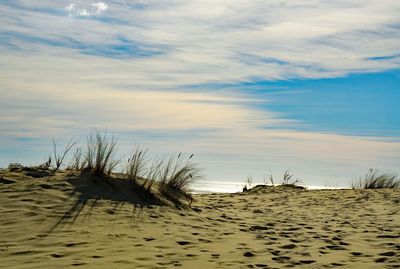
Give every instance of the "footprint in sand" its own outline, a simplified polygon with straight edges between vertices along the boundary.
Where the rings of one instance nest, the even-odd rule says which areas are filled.
[[[198,241],[202,243],[211,243],[212,241],[207,239],[201,238],[199,238]]]
[[[72,266],[82,266],[87,264],[88,263],[79,262],[75,262],[77,263],[73,263]]]
[[[288,245],[284,245],[279,248],[286,249],[293,249],[297,247],[297,245],[293,244],[286,244]]]
[[[65,244],[65,247],[69,247],[68,248],[77,246],[85,244],[88,244],[88,242],[71,242],[73,243],[69,243]]]
[[[345,250],[347,249],[343,247],[338,245],[329,245],[325,247],[331,250]]]
[[[378,235],[377,238],[389,238],[391,239],[400,238],[400,235],[396,235],[387,234],[383,235]]]
[[[271,250],[270,253],[275,256],[279,256],[279,255],[281,251],[279,250]]]
[[[178,244],[183,246],[186,245],[191,244],[191,242],[187,241],[177,241]]]
[[[288,256],[276,256],[278,257],[274,257],[271,259],[277,262],[280,263],[288,262],[291,258]]]
[[[314,260],[300,260],[299,262],[303,264],[311,264],[317,262]]]
[[[396,256],[396,253],[392,251],[388,251],[390,252],[385,252],[378,254],[381,256],[391,257],[392,256]]]
[[[60,254],[53,253],[55,254],[50,254],[51,257],[56,258],[61,258],[65,256],[66,255]]]
[[[99,259],[100,258],[104,258],[104,256],[97,255],[93,255],[92,258]]]
[[[375,259],[376,264],[377,263],[381,263],[385,262],[387,258],[386,257],[383,257]]]
[[[340,263],[332,262],[334,263],[329,264],[333,267],[343,266],[346,264]]]
[[[256,255],[250,251],[248,251],[244,253],[243,256],[246,257],[252,257]]]

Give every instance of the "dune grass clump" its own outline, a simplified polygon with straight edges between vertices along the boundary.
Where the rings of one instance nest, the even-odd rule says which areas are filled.
[[[76,148],[76,149],[71,160],[67,168],[67,170],[69,170],[82,171],[85,164],[82,160],[83,156],[83,152],[82,148]]]
[[[136,179],[142,178],[145,176],[146,168],[146,157],[147,149],[143,149],[139,147],[136,147],[133,152],[131,156],[132,157],[129,157],[127,162],[126,165],[125,173],[126,177],[128,180],[134,182],[138,180]]]
[[[60,168],[66,156],[71,149],[75,146],[77,142],[73,140],[73,138],[70,139],[66,145],[64,150],[62,154],[58,154],[57,151],[57,145],[54,138],[53,139],[52,141],[53,145],[53,150],[55,166],[54,172],[57,172]],[[51,164],[51,156],[49,156],[49,160],[43,165],[47,167],[48,168],[49,168]]]
[[[153,184],[159,180],[161,173],[161,169],[163,165],[163,161],[157,158],[154,158],[150,166],[147,170],[146,176],[144,178],[141,187],[146,190],[149,191],[153,185]]]
[[[370,168],[366,175],[362,178],[360,178],[358,182],[352,184],[352,189],[372,189],[393,188],[400,188],[400,178],[396,175],[392,173],[386,172],[380,172],[379,170]]]
[[[83,155],[84,157],[81,163],[80,167],[83,172],[90,172],[94,175],[100,177],[108,177],[119,163],[119,160],[115,159],[115,155],[117,150],[117,140],[112,136],[108,137],[106,132],[102,133],[98,130],[94,128],[86,138],[86,150]],[[75,157],[78,158],[79,155]]]
[[[61,167],[67,155],[72,149],[76,144],[77,142],[72,138],[68,141],[65,147],[63,152],[60,154],[57,150],[57,144],[54,138],[52,139],[53,151],[53,152],[49,154],[47,161],[37,166],[31,167],[30,168],[42,169],[43,170],[48,170],[53,173],[56,173]],[[53,160],[52,158],[52,154],[54,158]]]
[[[253,182],[253,178],[251,177],[247,177],[245,184],[243,186],[242,191],[244,192],[252,188]]]
[[[263,191],[268,190],[268,192],[272,191],[281,190],[292,190],[294,189],[303,190],[307,189],[303,186],[298,185],[303,182],[297,177],[293,177],[295,176],[288,171],[290,170],[286,170],[283,176],[280,184],[276,184],[276,180],[274,178],[272,174],[267,177],[264,177],[264,184],[259,184],[253,187],[253,181],[252,177],[248,177],[244,185],[243,186],[243,192],[251,191],[252,192],[257,192],[261,190]],[[267,182],[269,181],[270,183]]]
[[[64,160],[69,152],[75,150],[66,169],[70,171],[69,175],[75,175],[75,171],[85,178],[88,174],[90,179],[94,176],[95,178],[106,179],[105,183],[114,186],[129,186],[129,190],[143,198],[155,199],[164,198],[164,201],[168,200],[178,207],[182,205],[181,200],[184,199],[192,201],[189,185],[200,177],[199,169],[196,164],[192,162],[193,154],[189,156],[181,153],[177,155],[173,154],[164,160],[158,157],[148,158],[148,150],[137,145],[132,151],[121,170],[115,171],[120,163],[121,159],[116,158],[117,150],[117,140],[112,136],[107,135],[106,131],[102,132],[94,128],[86,137],[86,141],[83,145],[74,147],[78,143],[70,139],[66,146],[63,154],[57,154],[57,147],[53,138],[53,149],[55,165],[55,169],[50,171],[52,173],[60,169]],[[42,166],[49,167],[52,160],[50,154],[49,161]],[[95,180],[93,182],[102,186],[101,181]]]
[[[153,161],[150,167],[148,167],[148,160],[147,155],[148,149],[144,149],[137,146],[133,151],[132,155],[128,159],[125,166],[125,172],[124,174],[126,179],[137,186],[139,186],[143,189],[149,191],[155,180],[157,180],[160,165],[157,164],[158,161],[156,160]]]
[[[301,181],[299,178],[294,178],[294,175],[292,174],[290,174],[289,170],[286,170],[283,176],[282,180],[281,185],[286,185],[295,186],[302,182]],[[273,180],[272,181],[273,183]]]
[[[275,187],[275,182],[274,178],[272,174],[270,174],[268,178],[269,181],[271,186],[274,187]],[[267,185],[267,180],[268,179],[264,178],[264,184]]]
[[[160,194],[170,198],[177,197],[177,198],[181,197],[191,199],[190,191],[188,187],[191,183],[200,178],[200,170],[197,166],[197,164],[191,161],[193,154],[187,157],[183,154],[179,153],[177,156],[173,154],[164,162],[162,163],[159,178],[159,188]]]

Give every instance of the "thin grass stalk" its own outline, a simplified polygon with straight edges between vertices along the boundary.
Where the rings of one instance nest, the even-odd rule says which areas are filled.
[[[144,181],[142,185],[142,188],[146,188],[144,189],[150,190],[152,186],[157,180],[160,177],[161,173],[161,169],[163,165],[163,161],[157,158],[153,160],[153,161],[147,172],[147,176],[146,176]]]
[[[56,165],[54,170],[55,172],[58,171],[62,164],[66,156],[70,150],[74,147],[77,142],[75,141],[73,141],[73,136],[68,142],[62,154],[61,155],[57,154],[57,146],[54,138],[52,139],[53,145],[53,149],[55,164]]]
[[[145,177],[146,169],[146,163],[147,159],[146,156],[148,151],[147,149],[143,149],[139,147],[135,147],[135,148],[132,155],[128,160],[127,164],[126,165],[126,176],[128,180],[136,182],[139,178],[143,178]]]
[[[81,148],[77,148],[75,151],[69,166],[70,169],[73,170],[77,171],[81,170],[82,156],[83,155],[82,150]]]

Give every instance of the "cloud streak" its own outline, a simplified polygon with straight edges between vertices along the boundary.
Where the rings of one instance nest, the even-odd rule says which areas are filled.
[[[394,57],[400,49],[398,41],[400,37],[398,12],[400,8],[398,1],[387,0],[383,2],[367,1],[348,3],[341,1],[298,1],[291,3],[284,1],[219,1],[143,1],[132,4],[121,1],[91,3],[87,8],[82,2],[72,3],[66,7],[66,15],[77,16],[76,20],[70,21],[56,13],[57,5],[50,1],[41,1],[35,5],[19,1],[15,4],[1,4],[3,32],[36,37],[54,42],[43,42],[42,46],[37,47],[38,53],[45,53],[53,43],[66,43],[65,54],[70,49],[74,49],[78,54],[87,52],[68,44],[80,43],[85,47],[98,46],[104,48],[100,56],[115,58],[115,46],[126,46],[121,40],[128,40],[132,44],[139,44],[143,50],[157,48],[162,50],[157,57],[152,57],[136,65],[150,81],[156,79],[150,71],[155,65],[161,73],[171,73],[176,84],[187,84],[187,79],[195,83],[245,81],[265,79],[311,78],[332,77],[357,72],[371,72],[395,68],[400,65],[400,58]],[[123,57],[135,56],[135,51],[128,50]],[[21,40],[11,38],[10,43],[21,43]],[[20,46],[29,46],[29,40],[24,40]],[[89,20],[77,20],[85,16]],[[3,41],[0,45],[4,49]]]
[[[108,5],[106,3],[102,2],[97,2],[99,3],[92,3],[90,9],[84,8],[78,8],[75,3],[71,3],[65,7],[65,9],[70,17],[76,16],[80,17],[84,17],[97,16],[101,15],[108,9]]]

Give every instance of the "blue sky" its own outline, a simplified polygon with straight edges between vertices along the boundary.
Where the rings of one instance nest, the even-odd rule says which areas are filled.
[[[194,152],[208,180],[243,181],[251,174],[258,181],[270,173],[278,175],[289,169],[309,185],[333,185],[348,186],[350,180],[364,173],[371,167],[400,172],[400,107],[397,103],[400,98],[400,3],[394,0],[376,1],[226,1],[169,1],[147,0],[129,1],[117,0],[104,2],[90,1],[35,1],[0,1],[0,125],[0,167],[16,161],[35,164],[44,160],[49,152],[53,135],[62,143],[72,136],[82,138],[91,127],[106,128],[119,137],[121,156],[138,142],[161,154],[173,151]]]
[[[287,118],[300,121],[304,124],[298,127],[302,130],[308,130],[365,136],[386,136],[395,138],[400,136],[400,107],[397,102],[400,98],[400,70],[395,69],[377,73],[353,74],[341,77],[324,79],[277,81],[261,81],[244,84],[240,87],[250,90],[253,94],[270,101],[259,106],[264,109],[276,111]]]

